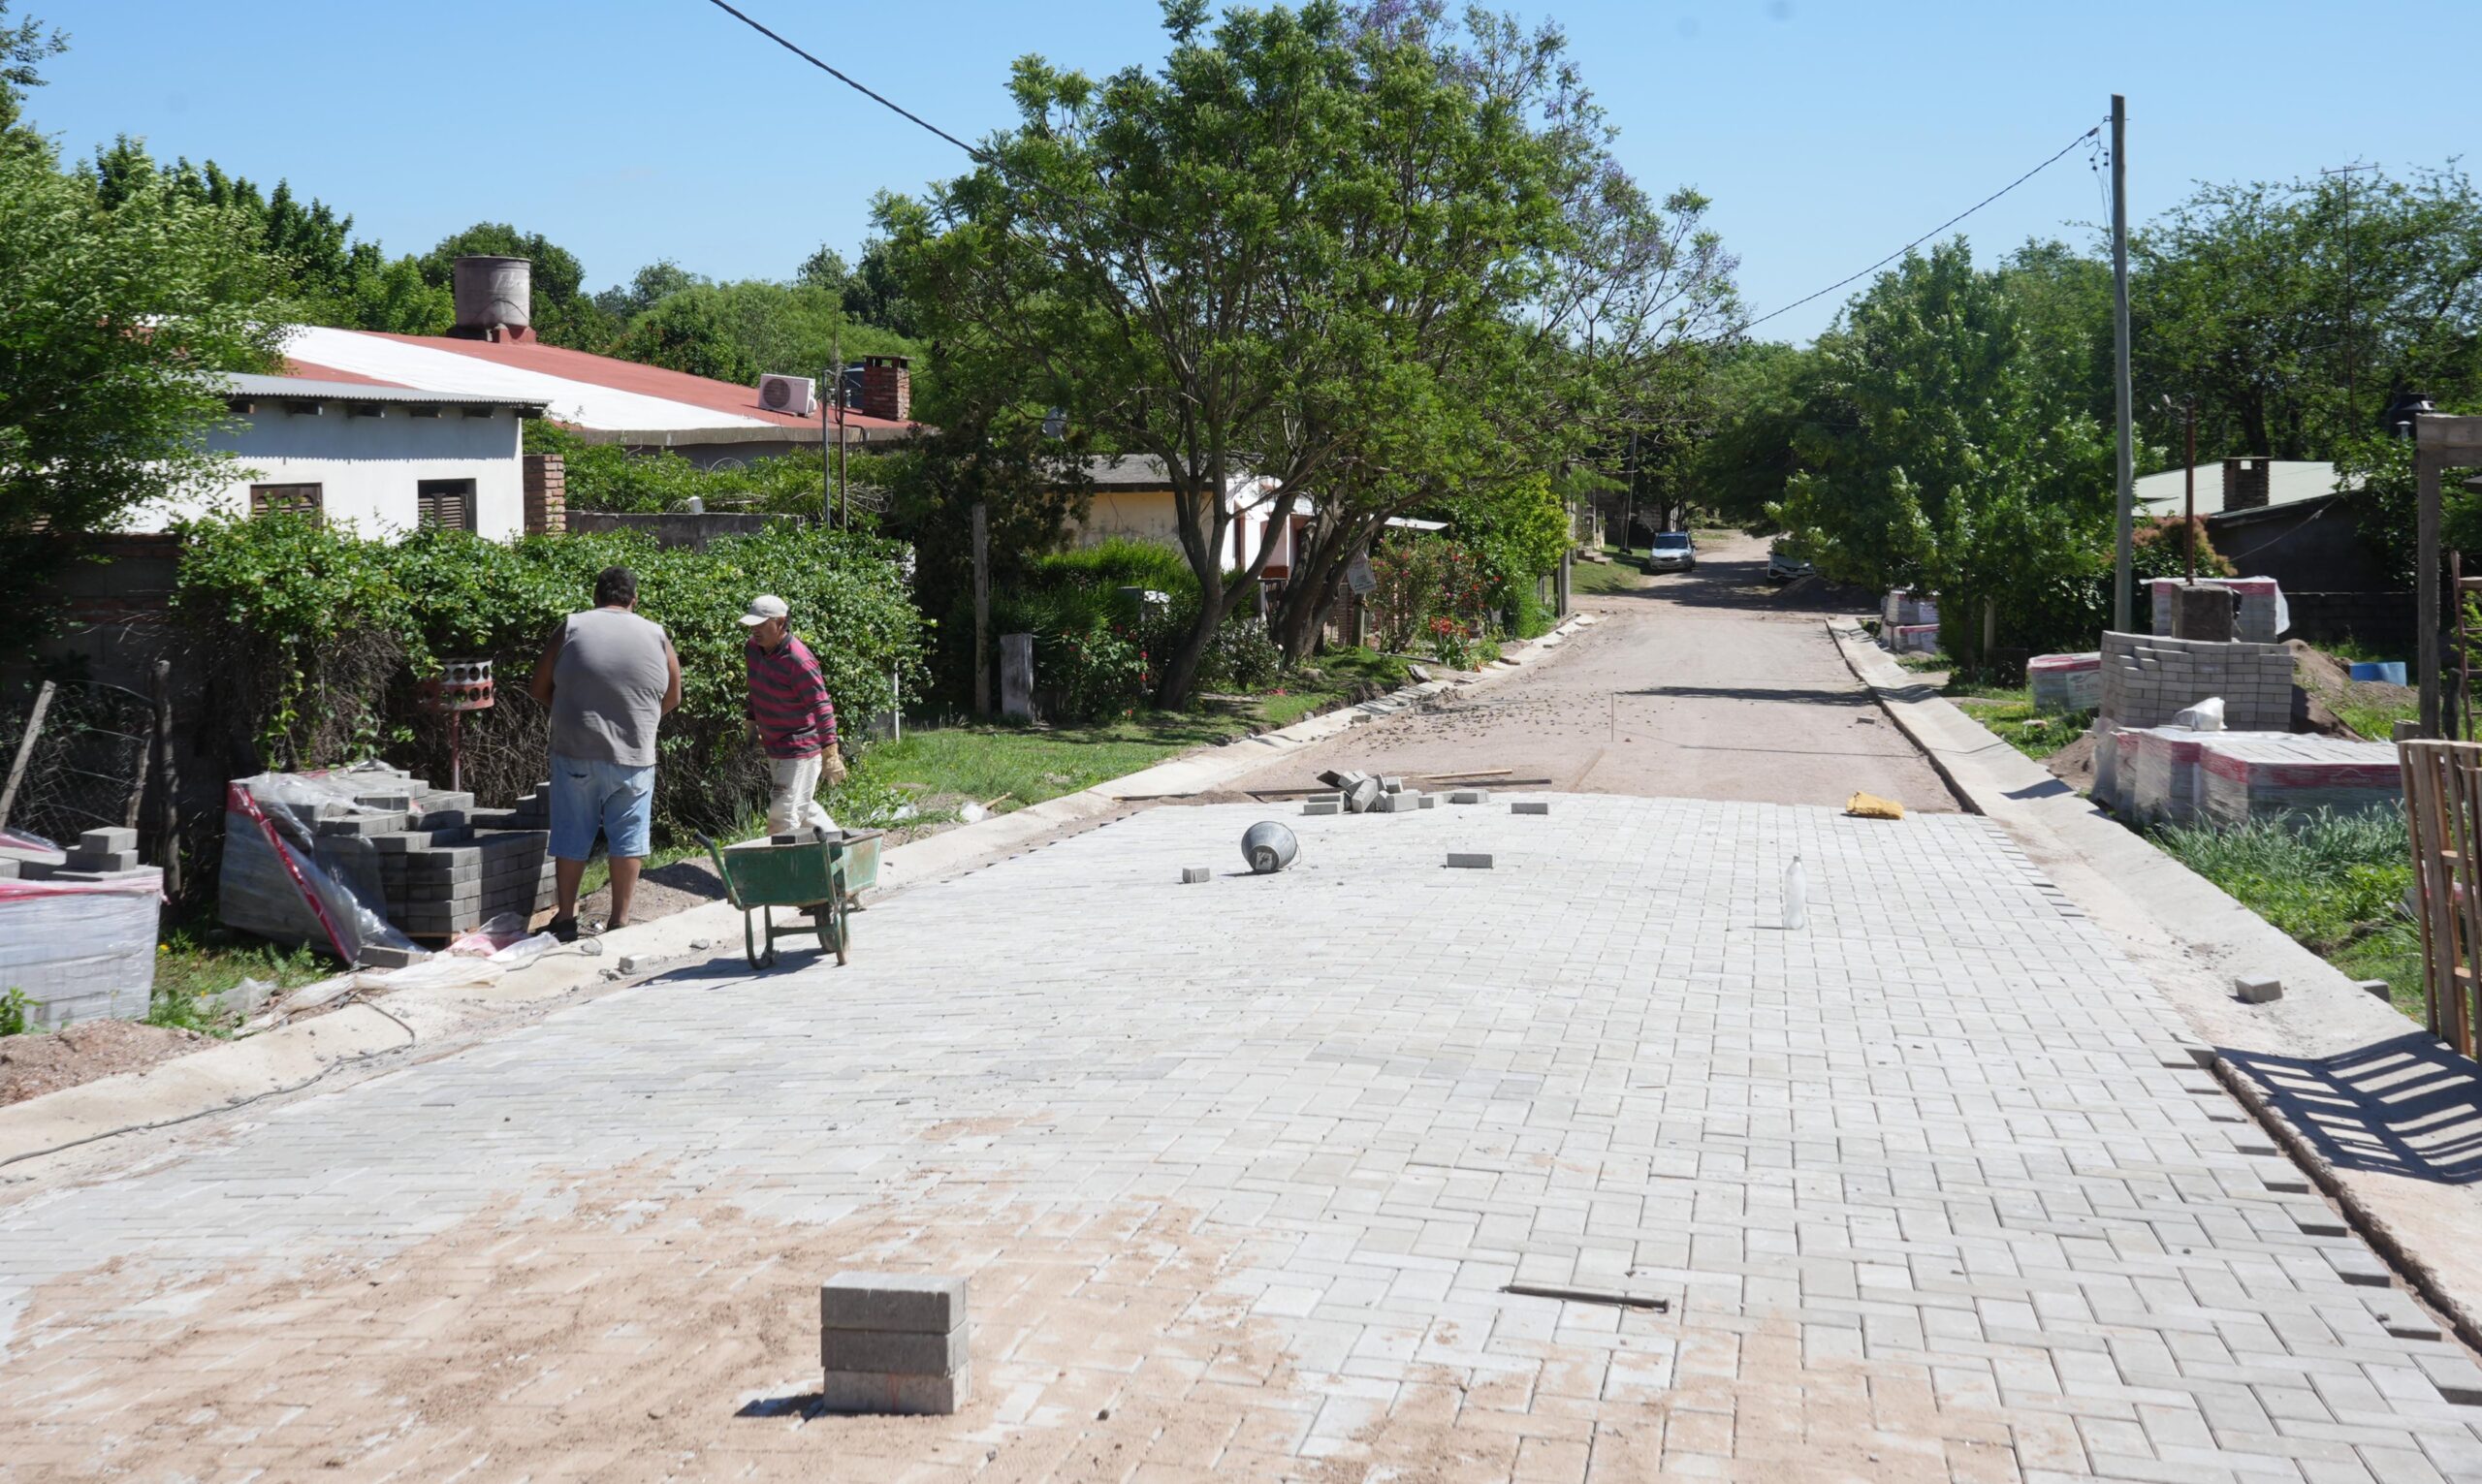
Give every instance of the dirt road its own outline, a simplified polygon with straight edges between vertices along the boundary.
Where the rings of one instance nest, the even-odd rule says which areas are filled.
[[[1318,770],[1336,768],[1415,774],[1501,767],[1565,791],[1815,805],[1842,804],[1857,789],[1898,800],[1911,810],[1953,811],[1957,802],[1854,679],[1822,628],[1823,611],[1794,602],[1765,581],[1766,541],[1735,537],[1704,550],[1695,573],[1652,578],[1639,590],[1581,598],[1602,621],[1577,632],[1540,667],[1434,710],[1374,722],[1240,782],[1242,789],[1309,785]]]

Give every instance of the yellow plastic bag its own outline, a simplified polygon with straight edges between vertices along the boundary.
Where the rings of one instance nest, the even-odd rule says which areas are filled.
[[[1848,802],[1845,812],[1848,816],[1867,818],[1900,820],[1905,815],[1902,805],[1894,801],[1884,799],[1862,792],[1856,792]]]

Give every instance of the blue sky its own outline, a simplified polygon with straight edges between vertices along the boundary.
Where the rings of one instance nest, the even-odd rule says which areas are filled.
[[[33,14],[71,32],[73,51],[51,62],[29,112],[73,154],[126,131],[163,156],[184,155],[329,200],[393,251],[417,251],[477,220],[509,220],[570,247],[599,287],[664,256],[713,276],[785,276],[823,240],[849,252],[867,233],[870,196],[959,172],[963,156],[747,30],[703,0],[430,0],[420,7],[267,0],[15,0],[12,18]],[[2387,11],[2358,5],[2189,0],[2053,6],[1843,0],[1532,0],[1505,8],[1558,19],[1621,134],[1620,156],[1649,185],[1693,184],[1714,200],[1711,220],[1740,258],[1745,298],[1767,310],[1851,273],[1987,195],[2103,118],[2113,90],[2130,95],[2132,201],[2141,221],[2205,179],[2287,177],[2360,159],[2401,170],[2471,150],[2482,139],[2469,89],[2414,76],[2425,60],[2482,55],[2482,4]],[[1011,59],[1031,51],[1098,73],[1162,54],[1154,0],[1095,0],[1069,5],[739,0],[743,9],[952,133],[971,139],[1009,122],[1003,84]],[[1999,250],[2036,233],[2083,238],[2108,215],[2082,148],[1965,225],[1977,244]],[[1774,320],[1765,332],[1805,339],[1830,323],[1842,293]]]

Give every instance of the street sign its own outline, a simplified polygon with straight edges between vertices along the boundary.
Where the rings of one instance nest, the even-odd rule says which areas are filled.
[[[1374,591],[1378,585],[1378,581],[1366,556],[1356,556],[1349,565],[1347,573],[1348,582],[1355,596],[1365,596]]]

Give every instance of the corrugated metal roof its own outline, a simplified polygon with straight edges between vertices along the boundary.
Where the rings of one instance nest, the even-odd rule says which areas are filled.
[[[343,401],[395,404],[505,407],[542,411],[545,404],[541,400],[463,393],[428,391],[374,383],[230,372],[221,378],[228,395],[244,399]]]
[[[2269,508],[2335,494],[2335,465],[2329,461],[2269,460]],[[2184,470],[2177,467],[2135,480],[2135,501],[2141,514],[2179,517],[2184,505]],[[2223,512],[2224,473],[2221,460],[2196,464],[2195,511],[2202,517]]]

